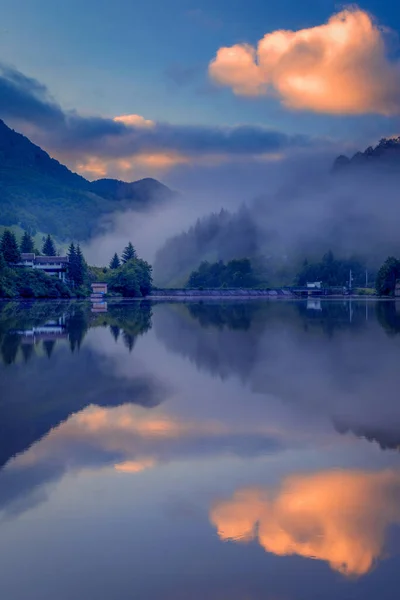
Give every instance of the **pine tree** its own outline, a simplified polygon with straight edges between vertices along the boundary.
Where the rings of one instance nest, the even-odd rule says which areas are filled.
[[[13,232],[9,230],[5,230],[1,239],[0,247],[0,251],[3,256],[5,261],[12,264],[18,263],[21,259],[20,253],[16,238]]]
[[[131,242],[129,242],[127,246],[125,248],[122,254],[122,262],[125,263],[132,259],[138,258],[135,250]]]
[[[22,238],[20,245],[20,252],[23,253],[34,253],[34,242],[30,234],[26,231],[25,231]]]
[[[79,244],[78,243],[76,250],[76,277],[75,281],[76,285],[80,286],[83,285],[85,279],[86,271],[86,263],[84,258]]]
[[[72,242],[69,247],[67,255],[68,257],[68,271],[69,279],[75,283],[77,267],[76,252],[75,246]]]
[[[43,244],[42,251],[43,255],[48,256],[56,256],[56,249],[53,241],[50,235],[50,233],[45,240]]]
[[[121,265],[121,263],[117,253],[116,252],[110,262],[110,266],[109,264],[110,269],[116,269],[120,267]]]

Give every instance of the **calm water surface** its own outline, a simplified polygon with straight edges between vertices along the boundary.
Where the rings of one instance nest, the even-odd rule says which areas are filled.
[[[0,304],[0,599],[8,600],[229,600],[398,599],[400,584],[400,305],[393,302],[250,302],[245,303],[141,304],[109,304],[107,313],[93,314],[89,305],[70,303]]]

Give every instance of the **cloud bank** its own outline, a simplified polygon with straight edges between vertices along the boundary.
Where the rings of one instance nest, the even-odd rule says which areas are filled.
[[[215,82],[230,87],[236,95],[251,96],[276,95],[287,108],[334,114],[359,114],[372,113],[391,115],[400,113],[400,62],[389,59],[385,39],[385,30],[377,25],[368,13],[357,8],[348,8],[331,17],[326,24],[297,31],[278,30],[267,34],[258,42],[257,47],[247,44],[240,44],[220,48],[209,66],[209,74]]]
[[[53,99],[46,86],[11,67],[0,63],[0,117],[73,168],[90,177],[103,177],[111,174],[129,176],[135,169],[147,173],[168,169],[173,166],[190,164],[213,165],[225,162],[256,158],[262,160],[275,159],[283,152],[292,149],[307,148],[315,142],[307,135],[288,135],[282,132],[258,126],[241,125],[230,127],[183,125],[155,122],[137,114],[118,115],[111,118],[89,115],[81,115],[75,111],[66,111]]]

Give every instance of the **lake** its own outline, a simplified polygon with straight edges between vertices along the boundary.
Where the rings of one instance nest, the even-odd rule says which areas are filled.
[[[109,303],[106,312],[93,311],[89,303],[70,302],[0,303],[0,598],[6,600],[229,600],[398,599],[400,581],[400,303],[368,300],[316,301],[275,301],[162,303]]]

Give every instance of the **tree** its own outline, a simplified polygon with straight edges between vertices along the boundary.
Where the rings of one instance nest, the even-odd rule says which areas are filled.
[[[126,263],[119,269],[114,271],[109,281],[110,290],[114,291],[121,294],[125,297],[142,297],[147,295],[150,293],[152,286],[152,268],[148,263],[140,259],[133,259]]]
[[[67,255],[68,257],[68,273],[69,279],[75,283],[76,279],[77,266],[75,245],[72,242],[69,247]]]
[[[19,249],[16,238],[13,232],[9,230],[5,230],[1,239],[0,247],[0,251],[3,256],[5,261],[10,264],[14,264],[20,262],[21,258]]]
[[[79,286],[83,285],[85,279],[86,273],[86,262],[85,260],[79,244],[78,243],[76,251],[76,268],[75,283]]]
[[[378,272],[376,280],[376,289],[379,295],[389,296],[394,294],[397,279],[400,279],[400,261],[393,257],[388,257],[385,262],[381,267]]]
[[[34,253],[35,249],[34,248],[34,242],[31,236],[28,232],[29,231],[25,231],[22,238],[20,245],[20,252],[23,253]]]
[[[53,241],[49,233],[43,244],[42,251],[42,253],[46,256],[56,256],[56,249]]]
[[[229,261],[226,265],[221,261],[212,264],[206,261],[201,262],[198,270],[192,272],[187,283],[187,287],[192,288],[253,288],[261,283],[254,273],[251,262],[247,257],[243,259],[236,259]]]
[[[116,252],[110,262],[110,266],[109,264],[110,269],[116,269],[120,267],[121,265],[121,263],[117,253]]]
[[[137,258],[137,255],[135,250],[131,242],[129,242],[127,246],[125,248],[122,254],[122,261],[124,264],[128,262],[130,260]]]

